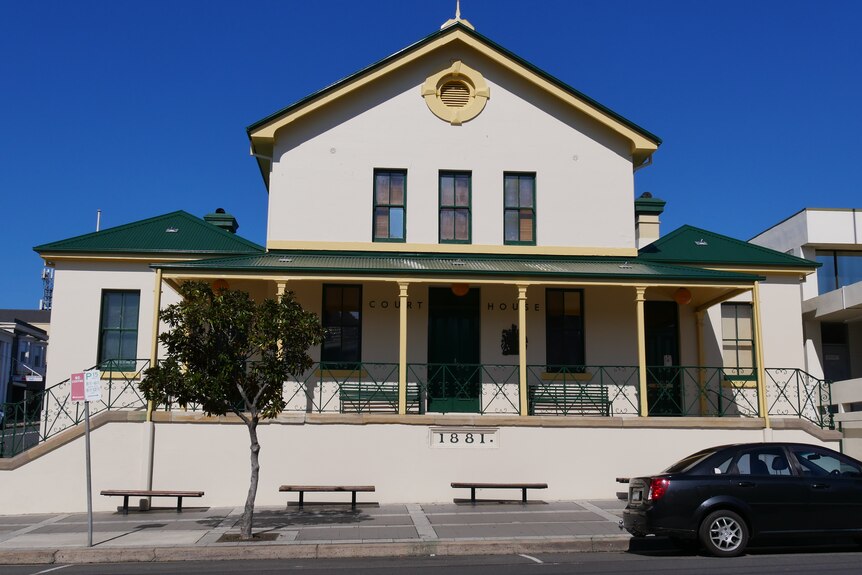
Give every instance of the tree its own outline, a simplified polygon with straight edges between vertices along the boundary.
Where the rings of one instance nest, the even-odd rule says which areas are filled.
[[[170,328],[158,337],[166,349],[166,357],[158,364],[147,369],[141,387],[146,398],[157,404],[174,402],[182,407],[196,403],[208,415],[236,414],[247,426],[250,438],[251,478],[240,530],[242,539],[251,539],[255,499],[258,485],[260,447],[257,435],[257,427],[261,419],[274,418],[284,409],[283,382],[290,376],[297,376],[310,368],[313,362],[306,350],[322,341],[324,333],[316,314],[304,310],[289,291],[279,298],[256,303],[246,292],[226,289],[214,291],[205,282],[186,282],[179,289],[183,300],[164,309],[159,316]]]

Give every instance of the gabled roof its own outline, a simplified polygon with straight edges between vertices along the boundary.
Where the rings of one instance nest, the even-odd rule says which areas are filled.
[[[459,41],[478,50],[507,69],[560,98],[565,102],[622,135],[631,142],[635,166],[642,164],[661,144],[660,138],[492,41],[459,21],[436,32],[403,49],[248,126],[247,131],[251,144],[252,153],[260,154],[257,158],[261,172],[268,186],[267,175],[271,160],[263,157],[271,154],[276,131],[300,117],[345,95],[368,82],[376,80],[420,57],[448,44]]]
[[[609,257],[515,256],[424,253],[308,251],[271,251],[263,254],[183,262],[156,264],[150,266],[174,272],[229,272],[270,274],[274,272],[302,274],[355,274],[381,276],[423,276],[472,277],[477,276],[582,278],[624,280],[667,280],[712,283],[746,283],[762,279],[756,275],[696,268],[660,263]]]
[[[658,262],[705,265],[710,267],[723,266],[731,266],[806,269],[814,270],[820,264],[804,259],[688,225],[684,225],[639,250],[639,259]]]
[[[264,248],[250,241],[222,229],[184,211],[177,211],[167,214],[34,247],[37,253],[134,254],[245,254],[263,252]]]

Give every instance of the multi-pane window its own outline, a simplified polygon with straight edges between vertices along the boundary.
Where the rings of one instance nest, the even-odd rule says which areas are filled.
[[[721,307],[723,365],[727,374],[743,376],[751,376],[755,365],[752,312],[752,306],[748,303],[723,303]]]
[[[406,170],[374,170],[374,223],[373,240],[384,242],[404,242],[406,235]]]
[[[816,261],[823,265],[817,270],[818,292],[822,294],[862,281],[862,252],[825,250],[816,250]]]
[[[470,243],[471,239],[471,174],[467,172],[440,172],[439,181],[440,212],[439,217],[439,239],[441,243]]]
[[[322,323],[326,333],[321,351],[321,362],[330,364],[329,367],[338,368],[337,364],[348,364],[344,367],[352,368],[361,361],[361,307],[362,303],[361,285],[342,285],[324,284],[323,289],[323,306]]]
[[[535,245],[536,241],[535,232],[535,173],[505,173],[504,178],[504,244],[518,244]]]
[[[585,348],[583,310],[583,290],[550,289],[546,290],[546,358],[548,371],[557,371],[575,366],[583,366],[585,362]]]
[[[103,370],[134,371],[136,366],[140,291],[123,291],[103,290],[102,298],[98,362]]]

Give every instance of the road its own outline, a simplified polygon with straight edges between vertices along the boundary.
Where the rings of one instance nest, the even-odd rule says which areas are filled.
[[[624,553],[585,553],[558,555],[543,554],[529,555],[363,559],[328,559],[237,561],[164,563],[141,563],[90,565],[0,566],[0,575],[162,575],[172,574],[193,575],[225,575],[239,573],[246,575],[270,575],[280,573],[306,573],[317,575],[373,574],[388,575],[551,575],[575,573],[581,575],[632,573],[639,575],[658,575],[694,573],[701,575],[760,575],[778,573],[790,575],[815,573],[819,575],[858,574],[862,563],[862,554],[857,547],[845,545],[813,548],[763,548],[754,550],[748,555],[733,559],[720,559],[675,551],[650,549]]]

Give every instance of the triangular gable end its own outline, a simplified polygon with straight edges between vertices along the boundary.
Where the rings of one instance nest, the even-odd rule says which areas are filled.
[[[277,131],[300,117],[319,109],[359,88],[377,80],[421,57],[446,45],[460,41],[478,51],[512,72],[527,80],[619,134],[630,142],[634,166],[643,165],[661,143],[661,139],[542,70],[536,67],[460,22],[456,22],[408,47],[329,86],[249,126],[247,132],[251,146],[251,152],[257,160],[268,189],[268,174],[271,167],[274,139]]]
[[[263,247],[181,210],[170,213],[58,241],[40,245],[33,248],[38,254],[98,254],[102,253],[119,254],[248,254],[265,251]]]
[[[811,261],[713,232],[688,225],[684,225],[639,250],[639,259],[658,262],[696,264],[713,267],[729,266],[738,267],[762,267],[812,271],[820,264]]]

